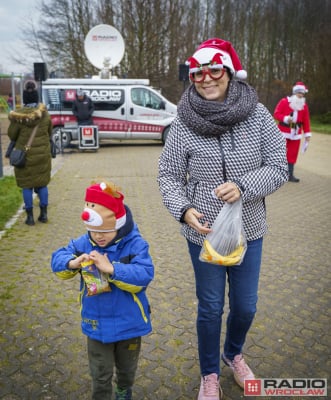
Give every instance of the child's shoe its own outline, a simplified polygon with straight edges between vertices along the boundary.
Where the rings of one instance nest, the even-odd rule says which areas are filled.
[[[132,390],[130,389],[121,389],[117,387],[115,391],[115,400],[132,400]]]
[[[221,400],[223,396],[222,390],[219,383],[219,379],[216,373],[212,373],[212,374],[201,377],[201,383],[199,392],[197,400]]]

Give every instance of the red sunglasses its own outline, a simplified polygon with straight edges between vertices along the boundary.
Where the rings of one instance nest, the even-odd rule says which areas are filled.
[[[204,68],[193,73],[190,73],[190,81],[198,83],[203,82],[207,74],[209,75],[212,80],[217,80],[221,79],[224,75],[225,73],[225,69],[223,68],[216,68],[204,67]]]

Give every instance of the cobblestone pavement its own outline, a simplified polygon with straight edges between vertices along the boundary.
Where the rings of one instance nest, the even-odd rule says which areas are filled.
[[[95,152],[73,150],[57,157],[54,161],[54,174],[50,184],[49,222],[31,227],[24,224],[25,215],[21,213],[13,226],[4,233],[0,241],[0,399],[9,400],[80,400],[90,399],[90,381],[87,364],[86,339],[81,333],[78,297],[78,278],[61,282],[50,270],[50,259],[52,251],[67,243],[70,238],[79,236],[84,230],[80,217],[85,189],[93,179],[101,177],[114,180],[122,189],[143,235],[150,244],[150,250],[155,263],[155,278],[148,290],[152,308],[153,333],[144,339],[134,393],[134,400],[187,400],[196,398],[200,380],[195,331],[196,303],[193,274],[184,239],[179,232],[179,226],[162,205],[156,181],[157,163],[162,147],[158,144],[121,144],[114,143],[103,146]],[[306,155],[301,155],[295,172],[301,179],[300,184],[288,183],[266,200],[270,232],[265,238],[257,315],[249,334],[244,351],[247,360],[259,378],[330,378],[330,277],[331,185],[330,154],[331,136],[316,134]],[[243,398],[243,392],[234,382],[229,369],[225,367],[222,372],[221,381],[226,400]]]

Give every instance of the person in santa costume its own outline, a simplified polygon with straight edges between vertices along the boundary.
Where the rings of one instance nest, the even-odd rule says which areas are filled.
[[[292,95],[281,99],[277,105],[274,112],[274,117],[278,122],[278,126],[286,139],[287,154],[287,158],[289,170],[289,182],[299,182],[300,180],[294,176],[294,166],[297,160],[302,137],[304,136],[305,140],[304,149],[306,149],[310,140],[311,135],[310,128],[310,117],[308,105],[307,106],[305,96],[308,90],[304,83],[298,82],[293,86]]]

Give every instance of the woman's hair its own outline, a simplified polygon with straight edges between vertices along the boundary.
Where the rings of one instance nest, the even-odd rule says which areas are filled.
[[[33,91],[36,90],[36,86],[34,82],[32,81],[28,81],[25,85],[25,90],[29,91]]]
[[[39,99],[38,92],[36,89],[36,84],[32,81],[27,81],[25,85],[25,89],[23,92],[23,104],[31,104],[38,103]]]

